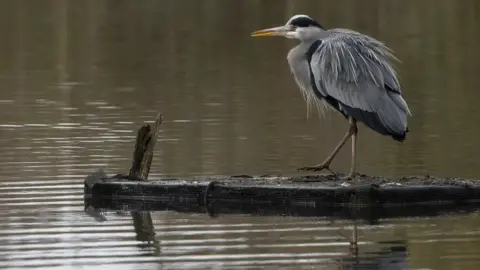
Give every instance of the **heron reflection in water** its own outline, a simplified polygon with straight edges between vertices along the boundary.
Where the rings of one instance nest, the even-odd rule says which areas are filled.
[[[281,36],[292,39],[297,39],[301,42],[288,53],[287,58],[292,74],[304,97],[308,107],[316,107],[322,114],[325,108],[330,108],[342,114],[349,121],[349,129],[330,155],[318,165],[299,168],[299,170],[310,171],[330,170],[330,164],[344,144],[351,138],[351,164],[350,171],[343,179],[351,179],[355,177],[356,171],[356,158],[357,122],[361,122],[373,130],[383,135],[391,136],[395,141],[404,141],[408,132],[407,121],[407,115],[411,115],[409,108],[402,96],[402,91],[395,71],[390,61],[397,59],[385,44],[371,37],[349,29],[324,29],[317,21],[306,15],[295,15],[287,21],[285,25],[252,32],[251,36],[257,37],[270,36]]]

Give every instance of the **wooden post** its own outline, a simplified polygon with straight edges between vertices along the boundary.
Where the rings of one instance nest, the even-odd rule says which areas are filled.
[[[138,131],[133,156],[132,166],[129,173],[128,178],[132,180],[137,180],[142,181],[147,180],[153,157],[153,151],[163,119],[163,114],[158,114],[153,126],[147,125],[142,126]],[[152,241],[156,243],[153,223],[150,212],[130,212],[133,220],[133,224],[135,229],[137,241]]]
[[[134,149],[132,166],[130,170],[128,178],[130,179],[147,180],[153,156],[153,152],[156,141],[158,136],[159,130],[163,120],[163,114],[158,114],[155,122],[153,126],[147,125],[142,126],[138,131],[136,140],[135,149]]]

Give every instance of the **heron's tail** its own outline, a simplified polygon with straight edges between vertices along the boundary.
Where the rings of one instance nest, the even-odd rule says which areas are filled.
[[[351,116],[356,120],[363,123],[371,129],[383,135],[390,136],[397,141],[404,141],[408,132],[407,119],[407,115],[409,112],[405,102],[400,94],[387,92],[383,97],[384,101],[378,103],[383,105],[374,112],[367,111],[357,108],[353,108],[343,104],[340,105],[347,115]]]
[[[406,138],[406,136],[408,132],[408,128],[407,126],[406,131],[401,134],[391,134],[391,137],[395,140],[401,142],[403,142]]]
[[[379,114],[385,125],[387,129],[392,133],[391,135],[394,140],[400,141],[404,141],[409,130],[407,120],[407,116],[411,114],[407,104],[403,98],[400,93],[392,92],[388,91],[385,97],[389,102],[385,102],[385,106]]]

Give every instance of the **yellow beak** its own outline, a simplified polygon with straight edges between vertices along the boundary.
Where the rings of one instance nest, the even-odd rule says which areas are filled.
[[[287,27],[283,26],[278,26],[280,27],[276,27],[259,30],[251,33],[250,35],[253,37],[257,37],[274,36],[285,36],[289,30]]]

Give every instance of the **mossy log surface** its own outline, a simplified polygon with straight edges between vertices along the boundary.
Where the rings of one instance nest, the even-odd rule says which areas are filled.
[[[441,178],[429,176],[393,178],[361,175],[354,181],[342,181],[334,176],[314,175],[279,176],[268,175],[260,176],[250,176],[246,175],[230,176],[195,177],[191,179],[167,179],[143,181],[131,181],[124,175],[109,177],[102,171],[98,171],[85,179],[85,193],[86,203],[96,208],[111,209],[127,209],[139,211],[172,210],[187,212],[252,213],[261,214],[287,214],[307,216],[340,216],[349,217],[356,213],[367,212],[360,215],[375,215],[380,217],[436,215],[441,212],[470,211],[480,204],[480,180],[472,180],[452,178]]]

